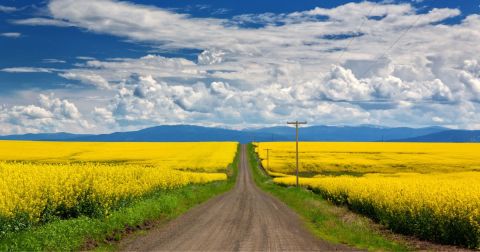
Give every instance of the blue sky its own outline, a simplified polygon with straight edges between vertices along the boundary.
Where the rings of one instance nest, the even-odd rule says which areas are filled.
[[[456,1],[438,0],[394,1],[177,1],[52,0],[48,1],[4,0],[0,5],[0,134],[65,131],[76,132],[105,132],[134,129],[168,123],[183,123],[222,126],[236,128],[282,124],[287,119],[307,119],[313,124],[345,125],[368,124],[418,127],[436,125],[457,128],[480,128],[480,47],[476,44],[480,37],[480,0]]]

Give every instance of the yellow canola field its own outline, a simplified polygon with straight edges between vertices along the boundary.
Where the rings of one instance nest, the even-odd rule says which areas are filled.
[[[237,150],[237,143],[76,143],[0,141],[0,234],[12,227],[7,222],[17,223],[26,222],[36,224],[52,217],[68,218],[80,215],[107,215],[112,210],[131,200],[157,190],[167,190],[191,184],[198,184],[227,179],[227,167],[232,163]]]
[[[202,173],[184,172],[166,168],[147,167],[139,165],[124,165],[120,166],[95,164],[65,164],[56,165],[48,164],[42,165],[23,163],[0,163],[0,216],[10,218],[19,213],[26,213],[34,222],[38,221],[45,210],[70,209],[85,203],[97,205],[102,214],[108,214],[108,211],[121,201],[138,197],[155,190],[173,189],[190,184],[226,180],[226,173]]]
[[[237,143],[231,142],[171,143],[111,143],[89,142],[33,142],[11,141],[0,141],[0,161],[24,161],[46,163],[65,163],[80,162],[146,164],[152,164],[162,168],[169,168],[183,170],[214,172],[224,172],[227,165],[231,163],[237,150]]]
[[[421,238],[449,244],[463,245],[472,248],[480,248],[480,172],[460,172],[462,173],[427,174],[409,173],[387,174],[368,174],[361,177],[345,176],[330,177],[326,176],[320,176],[313,178],[300,178],[300,184],[312,189],[326,198],[338,204],[345,204],[351,209],[364,214],[377,220],[394,230],[401,233],[417,235]],[[295,176],[280,178],[275,178],[274,182],[287,185],[295,185]]]
[[[443,243],[463,245],[472,248],[480,248],[480,144],[436,143],[338,143],[300,142],[300,184],[313,190],[334,203],[346,205],[350,208],[386,225],[394,231],[406,234],[412,234],[422,238]],[[262,164],[278,184],[295,185],[295,177],[291,176],[295,173],[295,142],[279,143],[257,143],[257,152],[262,160]],[[266,148],[270,149],[268,165]]]
[[[299,171],[303,174],[311,176],[317,174],[338,174],[347,173],[351,174],[413,172],[423,173],[438,172],[451,172],[480,171],[480,144],[458,143],[378,143],[300,142],[299,147],[300,164]],[[284,174],[294,174],[295,168],[295,142],[266,142],[257,144],[256,150],[262,160],[262,166],[267,167],[266,153],[265,149],[270,149],[269,172]]]

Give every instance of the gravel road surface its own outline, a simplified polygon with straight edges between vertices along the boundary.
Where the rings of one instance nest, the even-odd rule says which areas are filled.
[[[167,224],[156,229],[150,230],[146,235],[127,241],[120,245],[121,249],[127,251],[274,251],[339,251],[352,250],[345,246],[332,244],[315,238],[304,226],[298,215],[277,199],[260,190],[254,183],[249,166],[246,147],[244,144],[241,149],[239,172],[236,185],[231,191],[207,201]]]

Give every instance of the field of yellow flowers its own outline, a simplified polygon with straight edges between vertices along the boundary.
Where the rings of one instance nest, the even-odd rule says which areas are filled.
[[[412,143],[300,143],[301,172],[305,177],[300,178],[300,184],[313,190],[332,202],[348,206],[350,209],[368,216],[397,232],[416,235],[421,238],[448,244],[462,245],[472,248],[480,248],[480,144],[434,144]],[[295,166],[294,152],[296,147],[291,143],[258,143],[257,148],[263,167],[268,168],[265,149],[270,148],[269,173],[278,176],[274,179],[275,183],[286,185],[295,185],[295,177],[291,176]]]
[[[70,218],[82,215],[93,216],[108,216],[109,212],[118,208],[134,199],[159,190],[169,190],[196,183],[205,183],[227,179],[226,169],[233,161],[237,148],[237,143],[82,143],[26,142],[0,141],[0,237],[2,232],[18,230],[25,226],[40,224],[56,218]]]
[[[229,142],[177,143],[179,142],[167,143],[112,143],[90,142],[33,142],[11,141],[0,141],[0,161],[22,161],[36,163],[51,163],[55,164],[62,163],[79,163],[83,162],[96,163],[134,164],[151,165],[164,169],[169,168],[177,170],[189,170],[197,172],[224,172],[227,165],[231,163],[236,152],[237,143]]]

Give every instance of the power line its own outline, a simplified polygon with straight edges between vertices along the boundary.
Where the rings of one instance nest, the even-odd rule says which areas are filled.
[[[424,15],[418,15],[418,16],[414,22],[405,30],[401,33],[397,39],[387,48],[379,59],[384,58],[393,47],[410,31],[418,22],[423,16]],[[374,60],[374,63],[370,64],[370,66],[366,71],[361,74],[361,76],[365,76],[365,74],[369,73],[373,68],[375,64],[378,60]]]
[[[373,4],[372,7],[368,13],[366,17],[365,17],[360,25],[356,30],[359,32],[361,32],[361,29],[366,22],[370,16],[374,9],[376,9],[377,5],[378,4]],[[356,36],[352,36],[352,37],[347,44],[347,45],[343,51],[342,49],[342,52],[337,61],[337,63],[341,62],[345,53],[349,48],[353,41],[357,38]]]

